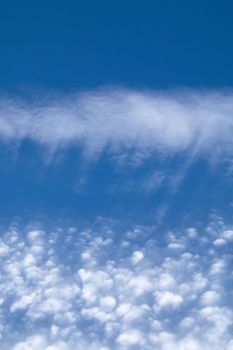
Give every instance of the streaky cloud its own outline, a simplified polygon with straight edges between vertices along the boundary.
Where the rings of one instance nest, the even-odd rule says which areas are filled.
[[[72,93],[50,98],[34,98],[34,103],[18,98],[1,98],[0,105],[0,138],[3,143],[9,144],[30,140],[39,145],[44,146],[52,152],[74,146],[81,147],[88,157],[96,157],[103,151],[119,154],[126,153],[131,150],[139,153],[142,160],[157,151],[161,155],[173,154],[184,151],[188,151],[193,155],[200,153],[210,155],[227,154],[231,153],[233,146],[233,93],[229,91],[166,91],[143,91],[128,89],[106,89],[81,93]]]

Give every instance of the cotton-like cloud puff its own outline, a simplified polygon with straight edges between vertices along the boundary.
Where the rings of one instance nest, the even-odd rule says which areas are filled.
[[[140,158],[149,157],[154,151],[164,155],[188,150],[193,154],[200,152],[210,154],[228,153],[233,147],[232,135],[233,129],[233,97],[232,92],[213,91],[209,92],[184,91],[180,92],[139,91],[123,89],[102,89],[102,90],[43,99],[38,97],[33,104],[14,98],[8,99],[2,98],[0,102],[0,140],[9,144],[20,142],[26,139],[48,148],[53,152],[58,149],[74,146],[81,147],[89,157],[97,156],[104,150],[111,153],[121,155],[129,149]]]
[[[93,229],[90,225],[73,227],[59,226],[52,229],[43,224],[21,227],[13,224],[1,235],[0,248],[1,269],[0,292],[1,313],[0,342],[1,350],[68,350],[75,349],[108,350],[145,349],[172,350],[206,350],[233,349],[233,317],[231,287],[232,281],[232,230],[227,225],[216,223],[218,219],[213,218],[207,227],[196,229],[192,227],[178,231],[174,229],[163,235],[153,227],[132,226],[126,231],[104,219]],[[216,240],[226,240],[227,244],[216,244]]]

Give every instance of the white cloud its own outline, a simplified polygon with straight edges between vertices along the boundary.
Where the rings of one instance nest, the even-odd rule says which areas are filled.
[[[221,299],[221,297],[217,292],[213,291],[207,291],[202,295],[201,299],[201,303],[204,305],[214,305],[218,304],[218,303]]]
[[[228,241],[233,241],[233,230],[225,230],[222,235],[224,239],[226,239]]]
[[[233,257],[231,251],[225,254],[212,244],[230,230],[224,224],[219,230],[213,221],[210,225],[216,234],[211,234],[204,228],[199,230],[205,241],[204,249],[200,240],[193,244],[195,230],[193,226],[190,235],[183,235],[176,230],[158,238],[152,228],[141,227],[140,230],[151,232],[139,249],[135,249],[135,241],[131,242],[129,233],[140,229],[134,226],[122,233],[113,225],[103,219],[102,227],[97,230],[90,228],[85,230],[56,228],[48,231],[21,229],[9,230],[2,234],[1,243],[9,248],[0,257],[0,304],[1,328],[0,347],[4,349],[23,350],[33,349],[40,350],[70,350],[74,348],[96,350],[151,349],[166,350],[174,349],[185,350],[206,350],[232,349],[233,312],[229,287],[232,281],[230,262]],[[169,243],[185,241],[185,251],[179,249],[175,252],[169,248]],[[126,249],[120,245],[119,235],[129,243]],[[88,255],[83,260],[83,254],[88,251]],[[191,230],[186,228],[185,233]]]
[[[143,339],[142,333],[137,330],[131,329],[129,329],[129,330],[122,333],[118,336],[117,341],[119,343],[125,347],[127,348],[133,346],[138,346],[142,343]]]
[[[100,305],[101,309],[105,311],[106,312],[110,312],[115,308],[116,304],[116,299],[111,296],[107,296],[100,299]]]
[[[89,156],[98,154],[104,149],[118,156],[118,162],[126,150],[132,149],[135,157],[139,161],[153,152],[166,153],[172,153],[190,149],[193,155],[200,151],[217,154],[228,150],[232,151],[233,143],[232,139],[233,125],[233,97],[232,92],[214,91],[208,92],[188,91],[172,92],[140,91],[119,89],[101,90],[42,99],[37,99],[31,104],[18,98],[2,98],[0,102],[0,137],[2,141],[11,144],[13,140],[19,142],[25,139],[29,139],[43,146],[49,147],[51,151],[61,148],[65,148],[74,145],[83,147]],[[159,181],[157,176],[154,181]]]
[[[142,252],[140,251],[137,251],[133,252],[131,259],[133,265],[137,265],[142,259],[143,261],[144,256]]]
[[[182,296],[169,291],[164,291],[166,292],[158,292],[156,295],[156,297],[159,308],[170,308],[174,309],[179,308],[179,306],[183,303],[183,299]]]

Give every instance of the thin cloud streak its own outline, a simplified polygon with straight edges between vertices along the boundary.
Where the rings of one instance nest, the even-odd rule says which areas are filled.
[[[143,159],[155,152],[163,155],[192,150],[190,154],[206,153],[211,154],[219,154],[231,152],[233,147],[232,133],[233,129],[233,94],[219,91],[205,92],[190,91],[186,92],[161,92],[149,91],[145,92],[132,90],[116,89],[105,89],[97,91],[43,99],[39,99],[34,103],[29,103],[22,100],[2,98],[0,102],[0,140],[6,144],[19,143],[26,139],[30,140],[41,146],[45,146],[51,151],[77,146],[83,148],[86,155],[90,157],[98,156],[102,151],[106,150],[111,153],[124,153],[130,150],[138,152]]]

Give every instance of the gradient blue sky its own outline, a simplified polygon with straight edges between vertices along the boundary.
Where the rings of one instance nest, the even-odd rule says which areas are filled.
[[[4,350],[155,350],[233,350],[232,268],[233,220],[233,137],[233,48],[232,44],[233,22],[233,5],[231,1],[136,1],[77,0],[73,1],[9,2],[0,4],[0,204],[0,348]]]

